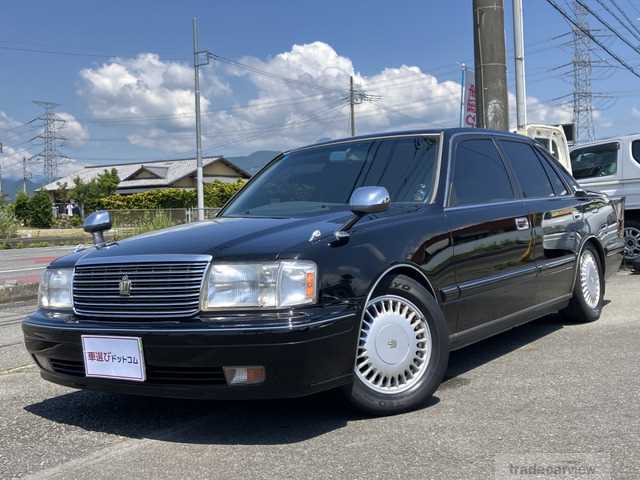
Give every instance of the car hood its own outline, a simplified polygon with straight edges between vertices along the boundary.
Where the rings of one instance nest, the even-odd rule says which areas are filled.
[[[295,255],[308,243],[314,231],[318,230],[322,233],[316,240],[332,237],[336,229],[350,217],[350,211],[340,211],[303,218],[274,218],[222,217],[207,221],[164,229],[112,243],[105,247],[97,249],[92,247],[55,261],[52,266],[60,268],[73,265],[81,258],[89,262],[93,259],[139,255],[170,255],[174,254],[211,255],[217,258],[235,258],[276,259],[285,252]]]

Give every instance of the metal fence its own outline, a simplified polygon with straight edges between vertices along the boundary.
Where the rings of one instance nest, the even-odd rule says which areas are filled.
[[[119,229],[136,229],[153,230],[166,227],[194,222],[198,220],[198,208],[174,208],[172,209],[137,209],[115,210],[108,210],[111,214],[114,228]],[[218,208],[204,208],[204,215],[205,219],[210,219],[216,216],[220,209]]]

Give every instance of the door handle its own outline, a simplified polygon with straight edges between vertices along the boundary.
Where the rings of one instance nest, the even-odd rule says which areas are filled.
[[[515,222],[517,230],[526,230],[530,228],[530,226],[529,221],[527,217],[516,217]]]

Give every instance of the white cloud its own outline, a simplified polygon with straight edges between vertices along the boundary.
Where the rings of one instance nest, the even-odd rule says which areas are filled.
[[[83,83],[79,93],[87,98],[90,110],[96,119],[117,121],[125,119],[136,118],[141,119],[141,125],[161,125],[167,129],[182,129],[193,128],[194,122],[193,69],[185,64],[161,61],[158,55],[151,53],[145,53],[130,59],[116,58],[100,67],[83,69],[80,73]],[[202,90],[209,95],[231,94],[230,88],[216,76],[208,75],[203,82]],[[201,100],[201,111],[206,114],[210,100],[204,94]],[[139,138],[134,135],[133,139]]]
[[[57,116],[65,122],[59,127],[58,132],[60,136],[65,138],[69,144],[74,147],[78,147],[86,143],[89,138],[89,133],[86,127],[81,124],[72,114],[65,112],[58,112]]]
[[[226,64],[223,70],[216,61],[213,68],[202,68],[202,108],[204,132],[203,139],[205,153],[233,154],[250,152],[259,149],[284,149],[326,138],[343,137],[349,135],[349,109],[347,103],[349,77],[353,75],[357,88],[371,95],[370,100],[356,106],[356,124],[358,133],[416,128],[456,126],[458,119],[460,84],[453,81],[443,81],[416,66],[403,65],[368,74],[358,72],[349,58],[341,55],[330,45],[320,41],[296,46],[267,60],[249,57],[239,60],[249,68]],[[148,53],[129,59],[117,58],[96,68],[88,68],[81,71],[82,84],[80,92],[87,99],[90,111],[101,124],[126,128],[126,138],[132,144],[177,153],[192,152],[194,144],[193,70],[189,65],[161,60],[158,55]],[[530,121],[559,123],[569,121],[571,116],[567,109],[546,104],[534,98],[529,98]],[[234,93],[230,85],[241,78],[249,82],[255,90],[248,100],[239,103],[238,98],[247,97],[246,88]],[[223,110],[220,105],[235,105]],[[122,118],[139,120],[122,122]],[[223,73],[227,75],[228,83],[223,80]]]

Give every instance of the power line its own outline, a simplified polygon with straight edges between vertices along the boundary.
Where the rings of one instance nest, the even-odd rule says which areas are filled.
[[[608,22],[597,13],[595,12],[587,5],[581,0],[573,0],[587,12],[591,14],[595,18],[604,26],[610,31],[619,39],[628,46],[633,49],[636,53],[640,54],[640,49],[634,45],[627,39],[617,30]]]
[[[44,54],[50,55],[69,56],[78,57],[101,58],[110,59],[120,57],[127,57],[139,55],[141,52],[136,53],[118,54],[91,53],[87,52],[69,51],[57,50],[39,49],[22,47],[2,46],[0,44],[0,50],[9,51],[13,51],[25,53]],[[184,61],[188,60],[184,57],[178,57],[172,58],[164,57],[165,60]]]
[[[597,0],[598,3],[608,12],[628,31],[638,40],[640,40],[640,30],[635,26],[633,22],[626,13],[619,5],[615,0],[608,0],[618,11],[622,15],[623,19],[610,9],[608,5],[602,0]]]
[[[588,31],[582,27],[573,19],[553,0],[545,0],[572,25],[597,45],[622,66],[635,76],[640,78],[640,74],[635,69],[596,38]]]

